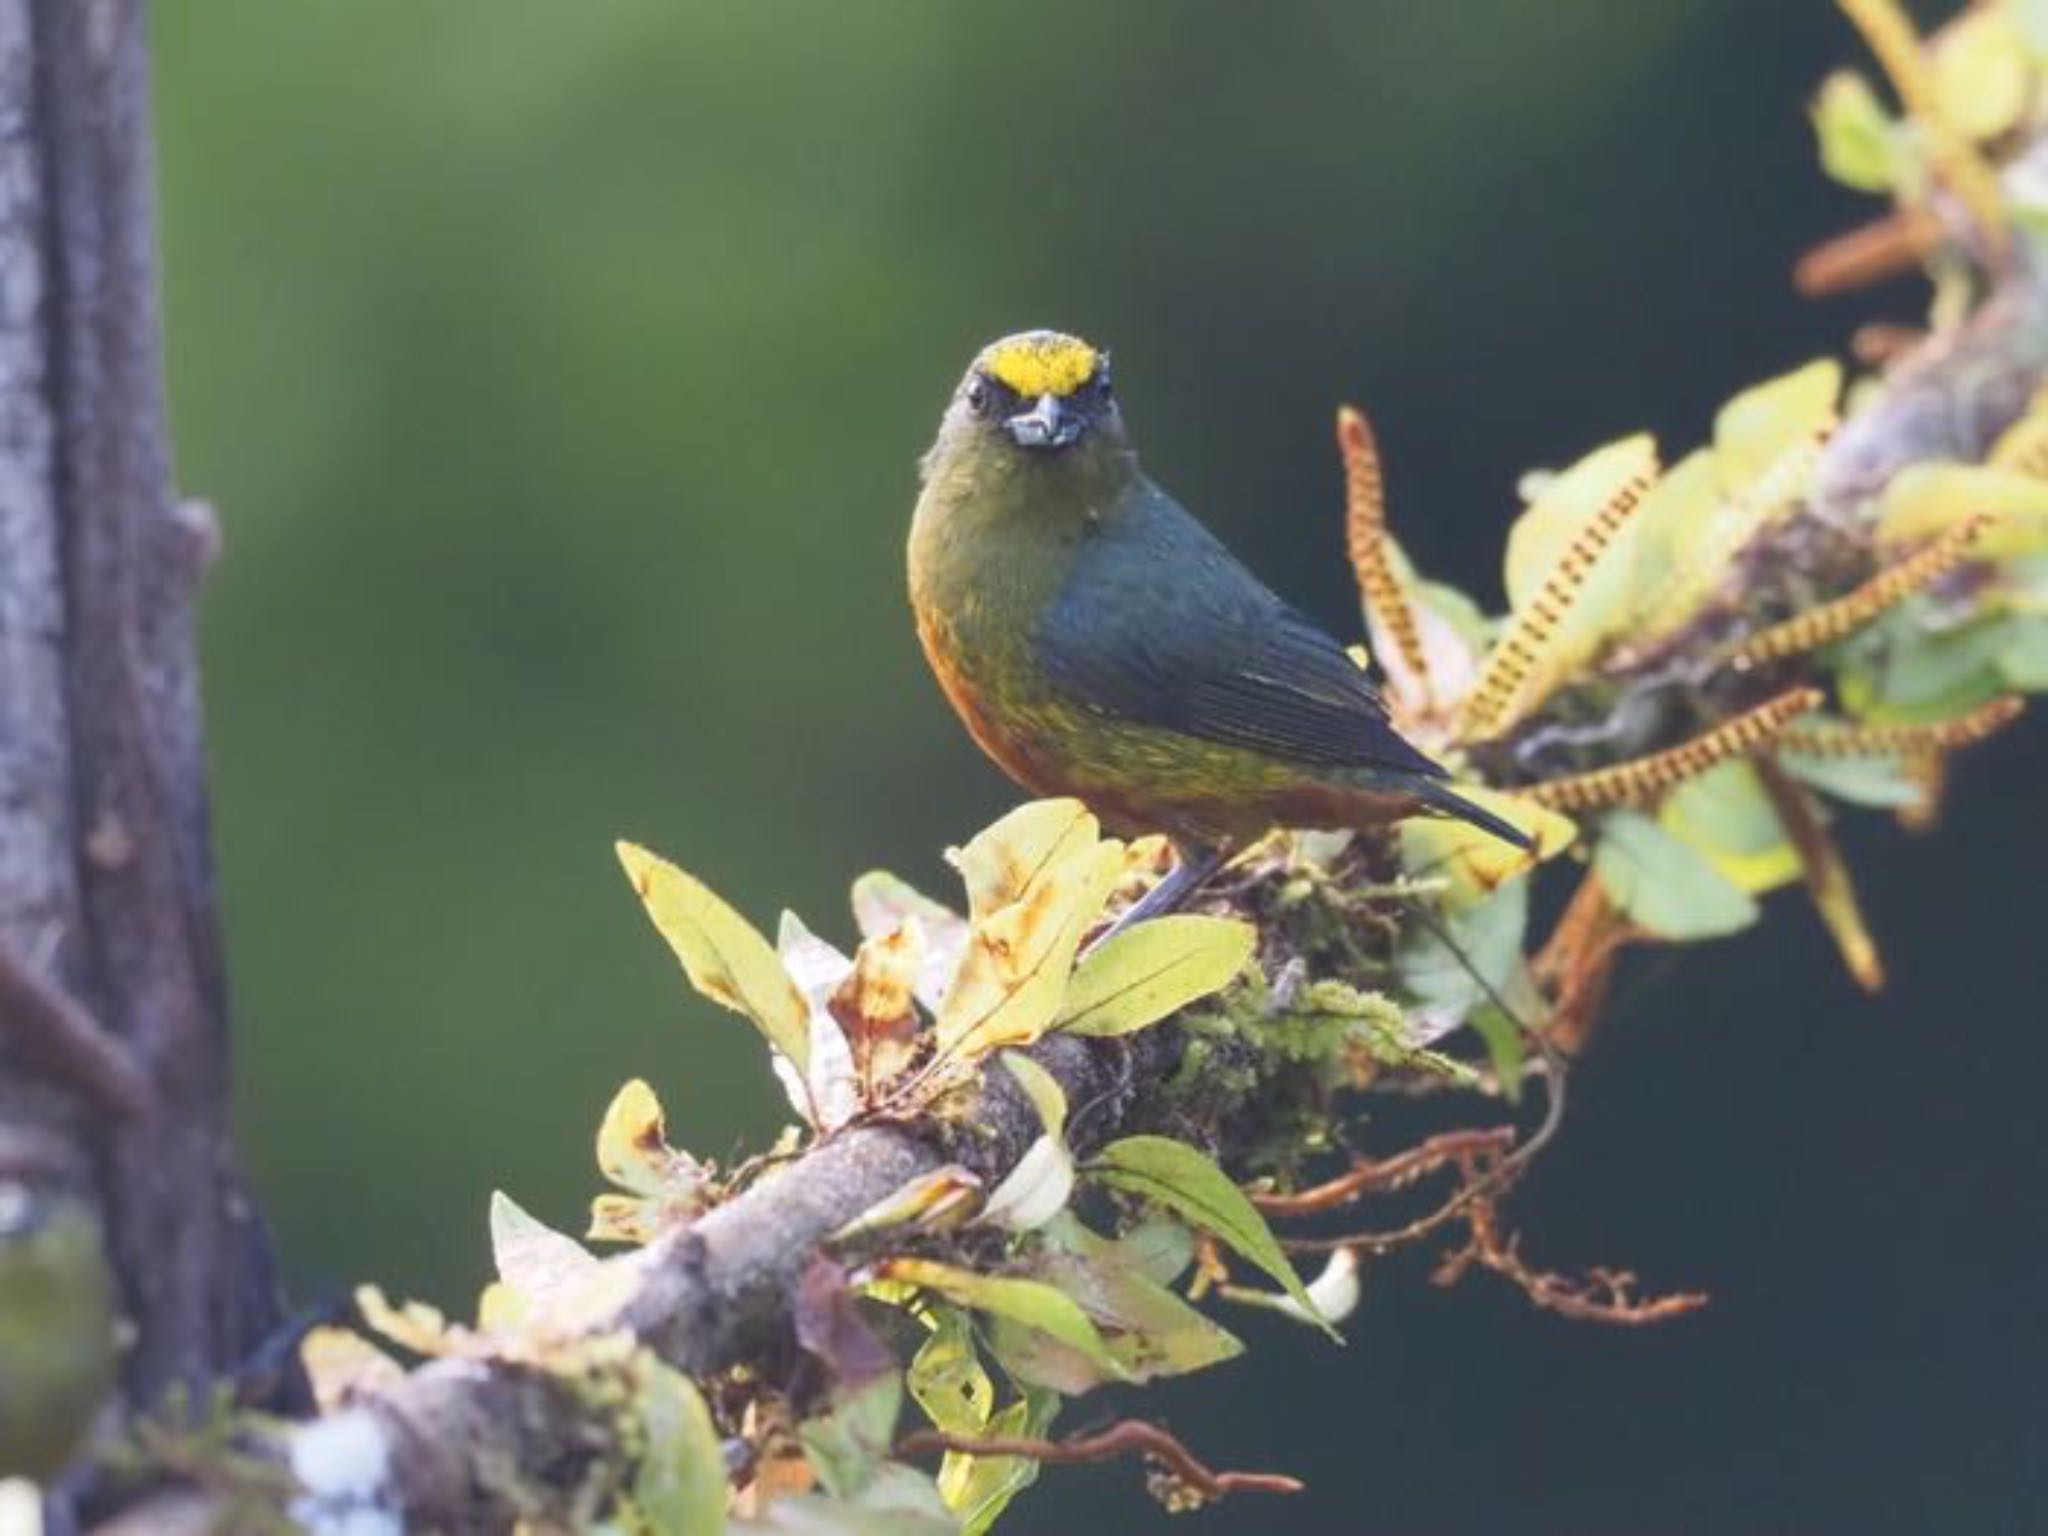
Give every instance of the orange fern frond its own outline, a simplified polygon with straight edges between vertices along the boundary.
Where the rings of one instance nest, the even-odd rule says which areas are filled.
[[[1583,774],[1522,786],[1515,793],[1555,811],[1577,813],[1650,801],[1721,762],[1751,755],[1778,738],[1792,719],[1819,706],[1824,699],[1818,688],[1793,688],[1675,747]]]
[[[1430,691],[1428,670],[1415,614],[1394,571],[1388,548],[1384,484],[1376,442],[1367,417],[1354,407],[1343,406],[1337,415],[1337,436],[1345,474],[1347,549],[1362,598],[1391,636],[1410,674],[1417,679],[1427,696]]]
[[[1995,698],[1953,719],[1929,724],[1861,725],[1846,723],[1810,723],[1793,726],[1782,735],[1781,746],[1810,756],[1835,759],[1858,757],[1913,756],[1954,750],[1979,743],[2012,723],[2025,709],[2025,699],[2016,693]]]
[[[1798,292],[1811,299],[1868,288],[1918,269],[1940,244],[1945,231],[1933,213],[1925,208],[1906,208],[1828,239],[1802,253],[1793,267],[1793,283]]]
[[[1654,473],[1633,475],[1620,486],[1573,537],[1530,602],[1512,617],[1505,632],[1489,652],[1487,665],[1463,708],[1463,734],[1469,739],[1497,733],[1515,723],[1541,700],[1535,688],[1540,684],[1545,649],[1570,612],[1578,593],[1622,527],[1643,503],[1656,477]]]
[[[1725,655],[1725,664],[1739,671],[1802,654],[1843,638],[1961,565],[1967,559],[1971,545],[1994,519],[1980,513],[1927,544],[1924,548],[1838,599],[1813,608],[1737,642]]]

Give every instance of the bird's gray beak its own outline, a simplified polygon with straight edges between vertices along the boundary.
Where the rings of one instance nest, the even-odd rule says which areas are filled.
[[[1078,413],[1057,395],[1041,395],[1031,410],[1010,416],[1004,422],[1005,429],[1018,446],[1030,449],[1057,449],[1073,443],[1082,433],[1083,423]]]

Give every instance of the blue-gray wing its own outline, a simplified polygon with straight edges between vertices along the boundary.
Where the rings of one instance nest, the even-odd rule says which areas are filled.
[[[1034,653],[1051,680],[1072,699],[1102,714],[1307,765],[1372,768],[1440,777],[1444,771],[1395,733],[1369,676],[1332,637],[1278,598],[1190,515],[1148,483],[1090,539],[1065,586],[1033,634]]]

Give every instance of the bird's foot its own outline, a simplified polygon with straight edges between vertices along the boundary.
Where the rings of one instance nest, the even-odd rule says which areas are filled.
[[[1088,945],[1090,951],[1141,922],[1176,910],[1218,871],[1228,855],[1223,846],[1191,845],[1175,842],[1175,866],[1147,892],[1123,911],[1108,928]]]

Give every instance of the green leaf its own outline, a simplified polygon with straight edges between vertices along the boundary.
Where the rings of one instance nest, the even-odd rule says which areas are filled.
[[[571,1294],[591,1279],[601,1261],[568,1236],[545,1225],[501,1191],[493,1191],[490,1207],[490,1227],[493,1256],[498,1279],[531,1304],[544,1307]]]
[[[1776,755],[1780,766],[1796,779],[1843,802],[1871,808],[1890,809],[1917,804],[1922,797],[1921,787],[1908,776],[1903,756],[1840,757],[1813,755],[1782,748]]]
[[[1831,178],[1849,187],[1866,192],[1887,192],[1897,183],[1901,170],[1897,129],[1884,110],[1868,80],[1860,73],[1841,69],[1827,77],[1811,110],[1824,170]]]
[[[1014,1497],[1037,1478],[1039,1462],[1022,1456],[973,1456],[956,1452],[946,1455],[937,1478],[939,1492],[962,1522],[962,1536],[978,1536],[989,1529]],[[1056,1393],[1036,1389],[994,1415],[983,1432],[990,1438],[1042,1438],[1050,1428],[1061,1401]]]
[[[1114,1244],[1120,1259],[1139,1273],[1161,1285],[1171,1285],[1184,1273],[1195,1257],[1193,1235],[1184,1223],[1154,1211],[1118,1237]]]
[[[651,1357],[637,1406],[647,1445],[631,1489],[632,1518],[625,1522],[627,1529],[650,1536],[718,1536],[725,1528],[727,1473],[719,1435],[699,1391],[686,1376]]]
[[[1720,764],[1674,787],[1657,810],[1657,821],[1666,830],[1705,856],[1720,874],[1748,894],[1760,894],[1799,879],[1800,857],[1789,841],[1779,816],[1752,763],[1735,759]]]
[[[1245,1347],[1234,1335],[1165,1286],[1144,1275],[1118,1245],[1082,1232],[1085,1246],[1069,1251],[1049,1250],[1032,1259],[1031,1272],[1069,1294],[1108,1334],[1109,1348],[1133,1382],[1192,1373],[1237,1357]]]
[[[639,846],[621,840],[616,846],[618,857],[655,926],[680,960],[690,981],[701,994],[748,1018],[764,1036],[802,1071],[808,1068],[810,1015],[806,1000],[784,969],[773,946],[738,913],[692,876]]]
[[[1715,468],[1725,493],[1737,494],[1773,465],[1781,456],[1834,418],[1842,384],[1841,365],[1833,359],[1822,358],[1737,393],[1717,413],[1714,430]]]
[[[1848,712],[1874,724],[1925,724],[1953,718],[2008,690],[1999,668],[1999,655],[2017,636],[2020,622],[2007,614],[1990,617],[1949,629],[1936,629],[1937,612],[1922,595],[1908,600],[1855,638],[1839,679],[1840,698]]]
[[[805,1421],[797,1429],[808,1460],[828,1493],[846,1499],[860,1493],[872,1483],[893,1447],[903,1388],[902,1375],[890,1370],[846,1397],[828,1414]]]
[[[1610,900],[1645,930],[1672,941],[1701,939],[1733,933],[1754,922],[1759,912],[1755,901],[1717,871],[1705,856],[1668,833],[1649,816],[1625,810],[1608,813],[1600,822],[1592,863]]]
[[[2031,616],[2027,621],[2014,624],[2012,635],[1998,656],[1998,667],[2002,680],[2008,687],[2033,692],[2048,691],[2048,622]]]
[[[1212,1159],[1188,1144],[1162,1136],[1141,1135],[1122,1139],[1104,1147],[1087,1169],[1096,1180],[1110,1187],[1147,1198],[1214,1236],[1271,1277],[1312,1314],[1314,1303],[1259,1212]],[[1340,1337],[1325,1323],[1332,1337]]]
[[[1497,995],[1513,999],[1524,991],[1524,947],[1530,888],[1527,881],[1508,883],[1485,899],[1466,905],[1453,904],[1437,909],[1437,922],[1450,937],[1450,944],[1428,922],[1409,923],[1395,959],[1396,975],[1412,1013],[1421,1015],[1428,1026],[1418,1044],[1442,1037]]]
[[[1480,1037],[1487,1050],[1500,1090],[1510,1102],[1519,1102],[1527,1051],[1527,1041],[1521,1026],[1497,1005],[1489,1002],[1475,1007],[1466,1021]]]
[[[1124,1035],[1148,1027],[1186,1005],[1222,989],[1240,973],[1255,949],[1257,933],[1249,923],[1196,915],[1171,915],[1140,923],[1096,947],[1074,970],[1053,1028],[1082,1036]]]
[[[1011,1321],[1070,1348],[1118,1380],[1125,1374],[1093,1322],[1075,1302],[1053,1286],[1034,1280],[986,1274],[936,1261],[913,1258],[883,1260],[874,1270],[878,1279],[912,1285],[934,1292],[955,1304]]]

